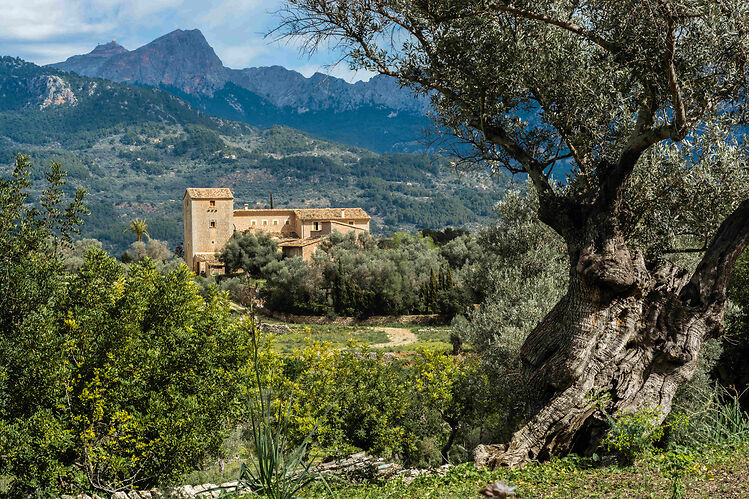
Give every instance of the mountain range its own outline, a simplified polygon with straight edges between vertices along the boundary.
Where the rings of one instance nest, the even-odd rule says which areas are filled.
[[[431,125],[428,118],[429,102],[427,98],[414,96],[409,90],[401,87],[395,79],[381,75],[351,84],[339,78],[317,73],[308,78],[297,72],[279,66],[233,69],[225,66],[200,31],[196,30],[176,30],[134,50],[128,50],[114,41],[98,46],[87,54],[73,56],[52,66],[79,75],[135,85],[147,85],[167,90],[207,113],[264,128],[274,125],[291,126],[318,136],[381,152],[425,150],[424,132]]]

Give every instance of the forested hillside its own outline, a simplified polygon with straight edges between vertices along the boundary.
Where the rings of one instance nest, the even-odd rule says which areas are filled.
[[[361,206],[374,217],[373,229],[382,232],[427,227],[438,228],[450,225],[472,227],[487,221],[503,180],[483,175],[455,175],[444,159],[414,154],[381,154],[312,137],[302,132],[281,126],[260,130],[246,124],[210,117],[163,90],[124,85],[41,67],[7,56],[0,59],[0,163],[3,173],[8,172],[16,153],[30,154],[36,166],[47,166],[52,160],[63,163],[71,178],[67,188],[86,187],[91,214],[84,225],[84,235],[101,240],[110,251],[121,251],[133,238],[122,231],[134,216],[147,218],[150,235],[174,245],[182,241],[181,197],[186,186],[224,186],[232,188],[237,202],[264,207],[272,191],[276,207]],[[33,171],[37,180],[43,179],[43,167]]]

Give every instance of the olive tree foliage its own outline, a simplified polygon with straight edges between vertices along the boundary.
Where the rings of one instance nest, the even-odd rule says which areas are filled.
[[[95,248],[102,249],[102,243],[96,239],[90,238],[84,238],[73,242],[70,246],[62,248],[61,253],[64,263],[64,267],[66,271],[73,272],[79,270],[83,264],[86,255],[90,249]]]
[[[431,99],[437,125],[466,146],[455,149],[464,166],[527,173],[538,198],[538,219],[564,239],[569,279],[564,296],[529,334],[521,348],[523,379],[529,394],[529,419],[504,450],[491,453],[488,464],[514,464],[574,450],[593,452],[608,420],[585,401],[605,390],[611,396],[601,410],[611,413],[657,406],[665,419],[677,387],[694,375],[703,341],[720,333],[728,279],[737,259],[749,241],[749,202],[745,188],[723,188],[746,171],[746,154],[741,149],[741,120],[746,118],[749,46],[749,4],[744,0],[580,0],[455,0],[286,0],[280,34],[300,38],[311,51],[323,43],[334,43],[353,66],[396,77],[401,84]],[[685,267],[659,256],[685,250],[702,250],[697,261]],[[703,188],[733,197],[721,200],[721,209],[699,209]],[[561,164],[572,166],[566,189],[556,189],[549,175]],[[673,193],[663,179],[679,179]],[[682,180],[672,171],[679,165],[684,169]],[[632,178],[640,168],[643,184]]]
[[[473,236],[463,236],[443,246],[443,252],[449,260],[451,255],[464,254],[464,262],[459,273],[461,280],[471,284],[478,307],[453,320],[452,325],[455,333],[465,342],[471,344],[481,359],[482,369],[493,381],[490,407],[484,408],[485,423],[484,438],[508,439],[525,417],[526,395],[523,385],[520,351],[523,343],[531,330],[552,308],[564,294],[568,276],[563,240],[539,220],[536,214],[538,201],[532,189],[509,191],[496,207],[496,223]]]
[[[222,251],[219,257],[220,261],[224,263],[228,272],[233,272],[241,269],[250,274],[255,275],[259,275],[262,268],[272,262],[278,261],[281,256],[276,242],[267,234],[263,232],[248,231],[242,234],[236,235],[229,240]]]
[[[123,261],[134,262],[140,261],[146,258],[149,258],[156,261],[165,261],[173,257],[175,255],[169,250],[167,242],[154,239],[150,239],[146,242],[138,241],[132,243],[123,256]]]
[[[447,263],[429,238],[397,233],[381,248],[373,237],[367,234],[342,234],[335,231],[323,240],[308,263],[297,257],[269,263],[262,271],[267,280],[261,292],[269,309],[285,312],[361,316],[403,314],[429,312],[455,315],[454,310],[459,309],[465,300],[462,294],[461,282],[446,282]],[[425,284],[433,284],[435,302],[429,311],[425,298]],[[443,280],[441,288],[437,276],[442,276]]]
[[[660,144],[649,150],[636,166],[624,201],[633,218],[632,229],[629,239],[632,245],[646,253],[652,258],[660,256],[676,259],[685,265],[684,254],[700,254],[705,251],[720,223],[728,217],[735,208],[738,200],[746,198],[749,193],[749,167],[746,160],[749,155],[749,142],[741,143],[727,131],[727,123],[712,123],[679,145],[671,143]],[[690,267],[697,263],[692,257]]]
[[[532,192],[509,191],[496,207],[497,219],[496,223],[478,233],[475,239],[476,248],[468,257],[460,273],[463,280],[471,283],[480,306],[465,317],[456,318],[453,325],[460,334],[491,362],[497,365],[517,365],[520,347],[530,331],[549,311],[563,295],[568,276],[563,240],[539,221],[536,215],[537,200]]]

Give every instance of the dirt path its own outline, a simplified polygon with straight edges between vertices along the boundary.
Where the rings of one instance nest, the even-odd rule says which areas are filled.
[[[409,329],[405,328],[383,327],[375,329],[385,331],[389,340],[387,343],[383,343],[371,345],[374,348],[387,348],[391,347],[409,345],[417,342],[418,340],[417,336]]]

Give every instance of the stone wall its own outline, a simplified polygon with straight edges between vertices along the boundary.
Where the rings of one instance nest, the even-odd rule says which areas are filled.
[[[341,460],[337,460],[319,464],[310,470],[313,474],[322,476],[333,475],[352,483],[380,483],[390,480],[399,479],[406,483],[413,481],[416,477],[424,475],[445,475],[452,466],[448,464],[434,469],[406,469],[395,463],[391,463],[382,458],[376,458],[361,452]],[[117,492],[110,495],[109,499],[207,499],[229,494],[240,494],[253,495],[251,491],[240,486],[239,482],[234,481],[217,485],[209,483],[195,486],[187,485],[164,489],[155,489],[139,491]],[[62,495],[59,499],[106,499],[98,495],[91,495],[81,494],[76,496]]]
[[[331,318],[324,316],[307,316],[291,314],[285,314],[263,310],[262,313],[269,317],[283,322],[299,324],[336,325],[349,325],[378,326],[390,324],[401,324],[406,325],[410,324],[428,326],[435,326],[447,324],[446,318],[437,314],[423,315],[380,316],[374,316],[363,319],[358,319],[354,317],[337,317]]]

